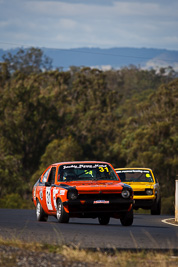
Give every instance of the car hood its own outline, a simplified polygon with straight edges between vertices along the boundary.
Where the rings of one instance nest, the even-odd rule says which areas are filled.
[[[124,184],[120,182],[116,181],[83,181],[77,182],[79,181],[75,181],[73,182],[67,182],[66,184],[70,186],[75,186],[78,191],[79,195],[80,194],[84,193],[82,194],[88,193],[92,194],[103,193],[121,193],[122,190],[124,186]]]
[[[134,191],[144,191],[146,187],[147,188],[149,189],[152,188],[153,190],[154,184],[155,183],[141,182],[123,182],[126,184],[131,186]]]

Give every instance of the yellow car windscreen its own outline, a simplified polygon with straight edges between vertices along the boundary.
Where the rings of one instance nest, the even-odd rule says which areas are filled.
[[[153,179],[150,171],[148,170],[140,170],[134,169],[136,170],[116,170],[116,172],[119,176],[122,182],[153,182]]]

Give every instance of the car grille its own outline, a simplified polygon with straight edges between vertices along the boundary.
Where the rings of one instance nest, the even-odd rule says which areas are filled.
[[[146,194],[146,192],[144,191],[134,191],[134,195],[137,196],[135,195],[140,196],[138,195],[145,196],[145,195],[148,196],[150,195]]]
[[[79,194],[78,197],[79,200],[114,200],[123,198],[121,196],[121,194]]]

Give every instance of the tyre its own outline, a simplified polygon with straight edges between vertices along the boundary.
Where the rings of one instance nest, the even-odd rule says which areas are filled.
[[[110,217],[105,216],[101,216],[97,218],[99,219],[98,220],[101,225],[107,225],[109,223],[110,219]]]
[[[44,211],[39,201],[40,200],[37,200],[36,211],[37,222],[38,221],[47,221],[48,217],[48,216]]]
[[[132,209],[123,215],[120,219],[122,225],[124,226],[128,226],[132,225],[133,221],[133,207]]]
[[[151,209],[151,215],[160,215],[161,213],[161,199],[159,199],[159,200],[156,204],[154,208]]]
[[[57,205],[57,209],[56,216],[59,223],[68,223],[69,221],[69,213],[67,213],[64,209],[62,201],[59,199],[58,198]]]

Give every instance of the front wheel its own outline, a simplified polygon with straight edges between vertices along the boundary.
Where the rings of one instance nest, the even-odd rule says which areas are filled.
[[[38,221],[47,221],[48,217],[48,216],[44,211],[39,201],[40,200],[37,200],[36,211],[37,222]]]
[[[59,223],[68,223],[69,221],[69,213],[67,213],[64,209],[62,201],[59,199],[58,198],[57,205],[57,209],[56,216]]]
[[[156,204],[154,208],[151,209],[151,215],[160,215],[161,213],[161,199],[159,199],[159,200]]]
[[[120,219],[122,225],[125,226],[129,226],[133,224],[133,208],[131,208],[131,210],[124,214]]]
[[[107,225],[109,223],[110,219],[110,217],[105,216],[101,216],[97,218],[99,219],[98,220],[101,225]]]

